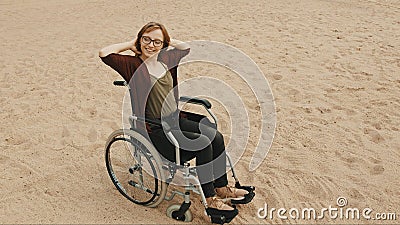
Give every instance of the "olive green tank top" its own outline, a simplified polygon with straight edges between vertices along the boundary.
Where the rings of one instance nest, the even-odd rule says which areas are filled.
[[[149,94],[147,101],[145,113],[146,118],[158,119],[162,117],[166,117],[177,111],[177,104],[174,96],[173,85],[173,80],[170,71],[167,71],[162,77],[158,78],[150,74],[150,79],[152,86],[152,88]]]

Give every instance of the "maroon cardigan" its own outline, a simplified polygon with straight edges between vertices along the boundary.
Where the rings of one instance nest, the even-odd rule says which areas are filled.
[[[134,100],[133,110],[133,114],[137,116],[144,117],[145,115],[145,110],[147,99],[151,89],[150,75],[145,64],[138,56],[123,55],[112,53],[105,57],[101,57],[101,60],[120,74],[129,85],[131,89],[131,94]],[[190,52],[190,49],[181,50],[174,48],[170,49],[162,49],[159,54],[157,60],[167,65],[173,79],[174,93],[176,101],[178,102],[179,98],[178,88],[175,86],[178,84],[177,73],[177,68],[180,60]]]

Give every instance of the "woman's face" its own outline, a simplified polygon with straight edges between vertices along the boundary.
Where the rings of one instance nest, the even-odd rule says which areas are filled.
[[[163,42],[164,38],[161,30],[160,29],[156,29],[149,32],[144,33],[142,36],[140,41],[141,45],[141,49],[140,49],[142,54],[141,56],[144,60],[156,54],[161,50],[163,46]]]

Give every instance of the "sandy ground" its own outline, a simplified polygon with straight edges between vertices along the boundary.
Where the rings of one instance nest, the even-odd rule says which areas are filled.
[[[107,45],[130,40],[147,21],[158,21],[165,24],[173,38],[186,41],[207,40],[230,44],[242,51],[255,61],[267,78],[275,98],[277,120],[275,138],[267,157],[256,171],[249,172],[248,166],[260,129],[257,121],[251,121],[251,134],[247,149],[237,168],[242,183],[256,185],[257,193],[254,203],[239,207],[240,215],[231,223],[240,224],[290,223],[400,223],[399,171],[400,167],[400,0],[358,1],[354,0],[256,1],[233,0],[216,3],[202,0],[185,2],[149,1],[21,1],[1,0],[0,4],[1,46],[0,69],[0,149],[0,223],[119,223],[173,224],[177,222],[165,216],[166,202],[153,209],[136,205],[123,198],[114,187],[106,171],[104,160],[104,145],[109,133],[121,127],[123,89],[112,85],[112,81],[120,76],[102,63],[98,57],[98,50]],[[299,209],[337,207],[337,197],[345,197],[348,202],[344,208],[372,209],[371,218],[378,213],[397,213],[397,220],[333,219],[326,214],[321,220],[296,219],[268,218],[257,218],[257,211],[267,203],[269,208]],[[245,100],[251,118],[257,118],[257,108],[251,107],[253,97],[247,93],[245,85],[237,90]],[[181,70],[181,80],[196,74],[205,74],[201,67],[193,67],[189,65]],[[192,210],[195,217],[193,223],[208,223],[201,217],[202,208],[196,196]],[[216,113],[226,128],[229,124],[222,107],[216,107]],[[219,75],[223,79],[231,81],[227,72]],[[215,72],[209,68],[204,70],[208,74]]]

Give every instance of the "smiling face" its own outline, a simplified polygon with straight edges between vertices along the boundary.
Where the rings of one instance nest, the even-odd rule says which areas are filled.
[[[140,51],[140,57],[144,60],[153,55],[157,54],[162,48],[166,48],[169,46],[170,38],[168,33],[166,29],[162,24],[154,22],[149,22],[141,28],[136,37],[135,46],[138,51]],[[161,40],[161,45],[159,44]]]
[[[162,32],[161,29],[154,29],[154,30],[147,32],[143,33],[142,37],[140,39],[140,44],[141,58],[144,60],[158,53],[163,47],[164,37]]]

